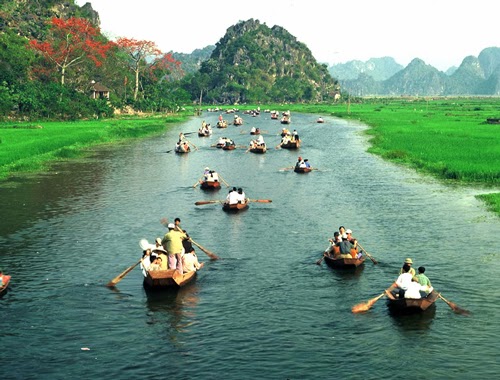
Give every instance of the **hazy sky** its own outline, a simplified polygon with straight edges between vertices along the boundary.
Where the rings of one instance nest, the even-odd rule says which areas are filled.
[[[229,27],[239,22],[253,18],[270,27],[277,25],[284,27],[301,42],[305,43],[318,61],[330,64],[388,56],[392,57],[400,64],[406,66],[413,58],[419,58],[440,70],[459,65],[466,56],[472,55],[477,57],[484,48],[495,46],[500,48],[500,32],[496,2],[492,0],[340,0],[252,0],[248,1],[228,0],[75,0],[80,6],[89,1],[100,16],[102,30],[109,38],[124,37],[154,41],[162,51],[190,53],[195,49],[215,44],[222,38]]]

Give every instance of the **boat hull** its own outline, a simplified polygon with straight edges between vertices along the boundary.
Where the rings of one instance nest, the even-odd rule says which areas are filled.
[[[289,142],[285,144],[281,144],[281,148],[285,149],[294,150],[299,148],[300,147],[300,143],[299,141],[295,141],[293,142]]]
[[[304,173],[308,173],[312,171],[312,168],[307,168],[295,167],[294,170],[295,173],[303,174]]]
[[[4,275],[3,278],[3,284],[0,288],[0,297],[7,293],[7,292],[11,277],[10,275]]]
[[[173,269],[163,270],[152,271],[148,272],[146,277],[144,278],[143,285],[145,289],[155,291],[159,291],[173,289],[177,289],[186,285],[196,279],[197,272],[196,271],[180,274],[177,270]]]
[[[242,203],[230,204],[224,203],[222,209],[226,212],[237,212],[245,210],[249,207],[248,204],[248,202],[244,203]]]
[[[266,147],[255,147],[257,148],[252,148],[249,150],[251,153],[262,154],[266,153],[267,149]]]
[[[393,299],[388,299],[387,306],[391,314],[396,315],[405,315],[418,314],[423,313],[430,309],[435,308],[435,302],[438,297],[438,293],[434,290],[424,298],[418,299],[409,299],[405,298],[392,300]]]
[[[220,182],[216,181],[203,181],[200,186],[202,189],[207,190],[217,190],[221,188]]]
[[[365,257],[361,257],[360,259],[348,258],[334,258],[328,254],[324,256],[326,264],[332,268],[336,269],[347,270],[352,270],[364,265]]]

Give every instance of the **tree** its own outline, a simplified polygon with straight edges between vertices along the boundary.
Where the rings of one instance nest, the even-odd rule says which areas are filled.
[[[105,58],[108,51],[114,44],[109,41],[105,41],[102,37],[99,29],[94,27],[88,20],[80,18],[73,17],[66,20],[56,18],[52,18],[51,25],[46,41],[30,40],[30,47],[39,52],[48,60],[56,66],[57,70],[60,74],[60,82],[64,87],[67,70],[71,67],[81,64],[86,61],[92,61],[96,67],[100,66]]]
[[[139,90],[139,83],[140,73],[145,71],[149,67],[148,60],[152,61],[158,58],[162,54],[154,42],[150,41],[125,38],[119,38],[116,43],[122,49],[128,54],[130,68],[134,74],[135,78],[134,96],[132,97],[136,102]]]

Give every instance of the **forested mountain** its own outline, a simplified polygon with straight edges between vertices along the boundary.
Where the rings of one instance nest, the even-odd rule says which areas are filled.
[[[188,79],[191,96],[201,95],[204,101],[234,104],[234,103],[264,101],[280,101],[291,102],[310,101],[319,102],[332,100],[339,88],[335,80],[329,75],[326,65],[319,64],[314,58],[310,50],[282,27],[276,26],[270,28],[256,20],[251,19],[231,26],[217,44],[210,58],[201,65],[200,71]]]
[[[210,45],[200,49],[195,49],[191,54],[173,52],[173,57],[182,64],[182,69],[185,74],[192,74],[196,72],[201,68],[201,64],[205,61],[209,59],[215,47],[214,45]]]

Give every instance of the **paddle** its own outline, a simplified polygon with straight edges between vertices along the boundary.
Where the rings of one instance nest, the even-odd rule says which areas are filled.
[[[317,265],[321,265],[323,260],[324,260],[325,257],[328,253],[332,246],[332,244],[330,241],[329,246],[323,253],[323,256],[318,260],[316,262]]]
[[[139,264],[141,263],[142,259],[142,257],[139,261],[128,268],[124,271],[109,282],[106,286],[111,287],[113,287],[119,282],[131,271]]]
[[[281,143],[279,144],[274,148],[277,149],[281,149],[281,145],[283,145]]]
[[[350,310],[354,313],[360,313],[368,311],[377,301],[385,295],[387,290],[385,291],[379,295],[371,299],[365,303],[361,303],[353,306]]]
[[[186,141],[188,141],[188,143],[192,145],[196,150],[199,150],[199,148],[194,144],[192,142],[186,139]]]
[[[216,260],[221,258],[215,254],[202,246],[196,242],[191,238],[190,237],[190,241],[206,254],[211,258],[209,259]]]
[[[200,184],[202,180],[202,178],[200,178],[193,186],[193,188],[197,188],[195,187]]]
[[[225,201],[217,200],[212,200],[210,201],[199,201],[195,202],[195,205],[202,205],[218,203],[222,203]]]
[[[358,242],[358,246],[363,250],[367,257],[371,258],[370,259],[375,265],[378,264],[378,263]]]
[[[470,315],[470,312],[467,310],[462,308],[451,302],[447,300],[439,293],[438,292],[438,297],[444,301],[455,313],[463,315]]]
[[[220,174],[218,175],[219,177],[226,186],[229,187],[229,185]]]
[[[280,171],[285,171],[290,170],[295,168],[293,167],[288,167],[286,168],[282,168],[278,170]]]
[[[248,202],[252,202],[265,203],[270,203],[273,201],[269,199],[248,199]]]
[[[221,258],[214,253],[203,247],[192,239],[193,238],[189,237],[189,240],[201,250],[211,258],[209,259],[216,260]],[[166,227],[168,226],[168,219],[166,218],[162,218],[160,221],[160,223]],[[182,232],[183,232],[180,226],[176,226],[176,229]]]

